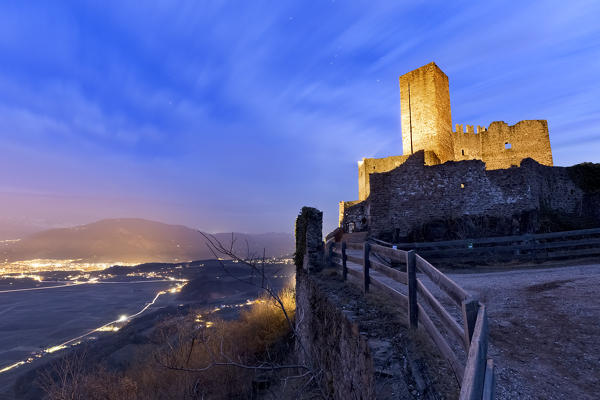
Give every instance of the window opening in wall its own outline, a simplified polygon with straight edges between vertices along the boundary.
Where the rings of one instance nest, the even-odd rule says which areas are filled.
[[[465,151],[463,148],[462,150],[462,154],[464,157],[465,153]]]
[[[460,186],[462,190],[463,189],[465,188],[465,184],[463,183],[462,182]]]
[[[505,149],[511,149],[512,147],[511,143],[507,142],[505,142]]]

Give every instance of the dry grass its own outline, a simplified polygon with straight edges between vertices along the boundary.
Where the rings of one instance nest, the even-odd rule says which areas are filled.
[[[293,345],[291,329],[278,302],[264,295],[242,313],[236,321],[209,320],[210,316],[193,313],[177,321],[167,321],[156,329],[160,343],[154,351],[139,355],[127,370],[115,372],[99,367],[88,373],[81,372],[85,363],[85,356],[75,355],[67,358],[50,373],[45,374],[41,384],[50,400],[82,399],[220,399],[251,398],[253,389],[253,381],[273,379],[278,376],[299,373],[294,369],[269,369],[275,365],[281,365],[289,359]],[[295,306],[295,290],[289,287],[278,294],[290,318],[294,318]]]

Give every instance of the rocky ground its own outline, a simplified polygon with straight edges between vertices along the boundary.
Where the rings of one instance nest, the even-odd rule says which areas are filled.
[[[496,399],[597,399],[600,391],[600,298],[597,293],[600,282],[600,264],[584,265],[478,273],[474,271],[449,275],[468,291],[478,296],[488,309],[490,322],[490,344],[489,354],[496,362]]]
[[[373,289],[365,297],[361,289],[362,283],[352,276],[348,276],[350,284],[343,282],[338,273],[331,269],[327,269],[322,272],[322,278],[317,280],[321,291],[326,293],[331,302],[340,306],[347,318],[358,324],[362,336],[366,338],[372,356],[375,375],[375,384],[376,398],[425,399],[430,400],[457,399],[459,390],[458,383],[449,366],[429,339],[409,331],[406,326],[406,312],[385,295]]]
[[[496,399],[598,399],[600,391],[600,301],[597,289],[600,285],[600,264],[595,261],[587,263],[581,261],[556,263],[534,267],[517,265],[468,269],[455,272],[449,270],[443,271],[462,287],[486,305],[490,324],[490,344],[488,356],[494,359],[496,370]],[[419,277],[462,326],[461,311],[425,276],[419,273]],[[451,342],[460,360],[464,363],[466,354],[460,349],[460,344]],[[405,292],[405,285],[396,285],[399,291]]]

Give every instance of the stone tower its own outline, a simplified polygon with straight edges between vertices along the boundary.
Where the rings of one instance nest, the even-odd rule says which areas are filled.
[[[442,163],[454,159],[454,150],[452,140],[452,127],[448,76],[433,62],[400,76],[401,106],[401,116],[403,155],[409,155],[420,150],[434,151]]]

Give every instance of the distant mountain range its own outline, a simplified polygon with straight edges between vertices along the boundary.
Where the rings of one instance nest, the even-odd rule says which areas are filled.
[[[205,239],[199,231],[180,225],[172,225],[140,219],[108,219],[89,224],[68,228],[52,229],[29,235],[17,242],[3,244],[0,250],[2,258],[9,261],[40,259],[80,259],[90,262],[131,262],[136,263],[153,261],[162,262],[172,262],[214,258],[205,243]],[[264,249],[266,257],[277,257],[292,254],[294,250],[294,242],[292,234],[281,233],[247,234],[234,233],[234,252],[245,258],[249,252],[257,256],[262,256]],[[227,246],[231,245],[232,233],[218,233],[213,236]]]

